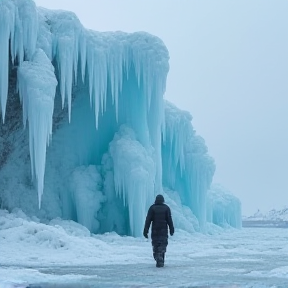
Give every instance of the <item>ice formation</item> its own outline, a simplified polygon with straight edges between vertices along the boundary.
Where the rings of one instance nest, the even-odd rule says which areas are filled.
[[[242,221],[241,204],[240,200],[236,197],[229,191],[220,185],[218,184],[213,184],[208,192],[207,203],[207,221],[215,224],[219,226],[225,227],[227,225],[237,228],[242,228]]]
[[[169,54],[163,42],[158,38],[143,32],[129,34],[122,32],[101,33],[85,29],[73,13],[37,8],[32,0],[1,0],[0,5],[0,92],[1,114],[3,122],[0,126],[0,186],[5,187],[0,193],[1,206],[7,208],[20,207],[26,212],[47,220],[58,217],[75,220],[96,234],[115,230],[118,234],[141,235],[146,212],[156,193],[164,193],[168,202],[187,207],[177,210],[177,217],[191,219],[192,227],[186,221],[184,226],[189,230],[205,229],[207,192],[211,183],[215,167],[213,159],[209,156],[203,138],[197,136],[191,124],[192,118],[188,112],[181,111],[171,104],[164,102],[163,98],[169,66]],[[21,115],[15,95],[18,88],[21,101],[24,127],[28,121],[28,135],[15,128]],[[32,185],[29,180],[27,158],[31,160]],[[179,197],[173,197],[166,191],[174,191]],[[38,203],[35,199],[35,188],[38,192]],[[30,153],[25,149],[29,142]]]
[[[30,61],[24,61],[18,69],[18,82],[20,99],[23,105],[23,122],[25,128],[28,118],[29,120],[29,138],[32,178],[37,178],[37,185],[39,204],[40,209],[43,190],[46,156],[46,145],[48,145],[52,134],[52,122],[54,107],[54,99],[56,91],[57,81],[54,72],[54,68],[50,61],[42,50],[38,49],[32,57]]]
[[[166,102],[165,113],[165,130],[162,148],[163,174],[163,185],[170,189],[178,191],[183,203],[190,207],[194,214],[199,220],[200,227],[204,228],[206,221],[206,194],[211,184],[215,169],[214,160],[208,155],[208,151],[203,138],[197,135],[191,124],[192,117],[187,111],[182,111],[170,103]]]

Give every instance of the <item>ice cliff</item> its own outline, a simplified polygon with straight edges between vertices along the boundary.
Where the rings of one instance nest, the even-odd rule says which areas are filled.
[[[32,0],[0,0],[0,101],[2,122],[0,126],[0,203],[2,208],[11,209],[17,206],[30,215],[37,215],[43,221],[61,217],[79,222],[95,233],[114,231],[120,234],[140,236],[146,213],[156,194],[161,193],[175,206],[178,222],[187,230],[205,230],[207,211],[207,193],[213,177],[215,166],[213,159],[209,155],[203,139],[197,135],[191,124],[192,118],[188,112],[181,111],[163,100],[169,66],[169,53],[160,38],[142,32],[129,34],[122,32],[101,33],[85,29],[73,13],[62,11],[52,11],[36,7]],[[21,121],[26,129],[21,129]]]

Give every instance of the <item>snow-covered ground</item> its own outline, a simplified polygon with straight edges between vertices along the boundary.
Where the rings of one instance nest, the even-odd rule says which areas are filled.
[[[244,288],[288,287],[288,266],[287,262],[288,246],[288,229],[270,229],[266,228],[234,230],[215,230],[213,235],[206,235],[197,233],[191,234],[176,229],[175,235],[169,239],[165,268],[156,268],[152,257],[150,241],[143,238],[121,237],[114,233],[102,235],[91,235],[87,229],[71,221],[55,220],[46,225],[31,220],[19,211],[13,214],[0,210],[0,288],[19,287],[48,288],[113,287],[214,287]]]

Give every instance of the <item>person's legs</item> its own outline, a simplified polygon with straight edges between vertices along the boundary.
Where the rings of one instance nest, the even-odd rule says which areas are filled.
[[[165,256],[166,248],[168,244],[168,236],[162,236],[160,237],[154,237],[152,240],[153,252],[153,256],[156,262],[156,267],[163,267],[164,265]]]
[[[166,239],[163,244],[163,258],[165,261],[165,255],[168,244],[168,240]]]
[[[165,258],[166,246],[167,246],[165,242],[164,243],[162,242],[159,246],[158,248],[159,258],[160,256],[159,261],[162,268],[164,266]]]
[[[157,249],[156,244],[158,243],[156,241],[152,239],[152,243],[153,253],[153,257],[156,262],[156,257]]]
[[[156,262],[156,267],[163,267],[164,263],[163,256],[163,246],[161,242],[159,241],[152,241],[153,249],[153,256]]]
[[[157,256],[158,250],[156,245],[154,245],[153,248],[153,256],[156,262],[157,259]]]
[[[167,246],[166,241],[161,241],[163,242],[158,241],[154,241],[152,242],[153,248],[153,256],[156,262],[156,267],[163,267],[164,265],[165,256],[166,248]]]

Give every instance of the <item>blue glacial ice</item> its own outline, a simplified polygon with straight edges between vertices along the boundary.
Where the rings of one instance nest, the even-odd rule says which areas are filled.
[[[35,215],[45,222],[57,217],[76,221],[85,226],[93,233],[116,232],[122,235],[141,236],[145,215],[156,194],[163,193],[167,202],[171,205],[178,228],[189,231],[205,231],[207,222],[222,226],[224,219],[230,226],[239,227],[241,207],[237,198],[233,196],[225,197],[209,192],[216,166],[213,159],[209,154],[203,138],[197,135],[191,123],[192,115],[163,100],[169,68],[169,52],[160,39],[145,32],[131,33],[117,32],[101,33],[85,29],[73,12],[53,11],[36,7],[32,0],[1,0],[0,5],[0,99],[2,122],[0,129],[0,200],[1,208],[9,209],[20,208],[29,215]],[[20,130],[18,124],[22,117],[26,130]],[[19,98],[22,106],[18,106]]]

